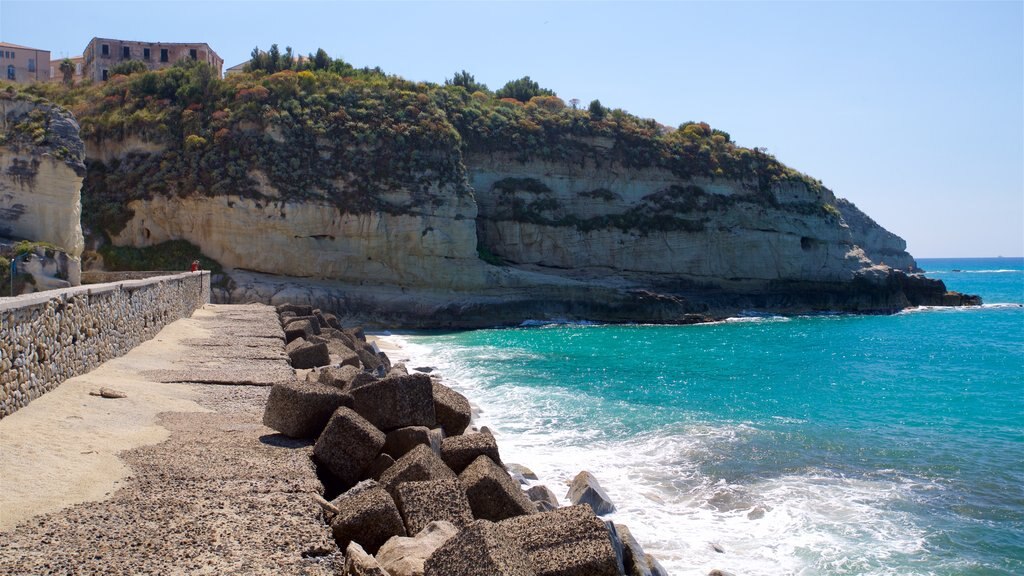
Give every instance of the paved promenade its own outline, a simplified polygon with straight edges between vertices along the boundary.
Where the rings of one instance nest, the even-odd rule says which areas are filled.
[[[155,338],[90,373],[70,380],[0,422],[0,574],[332,574],[342,561],[337,553],[324,556],[334,545],[312,497],[319,489],[308,443],[291,441],[260,424],[269,383],[294,376],[283,350],[283,335],[273,308],[261,305],[208,305],[191,316],[168,325]],[[89,395],[103,387],[125,392],[126,397],[114,399]]]

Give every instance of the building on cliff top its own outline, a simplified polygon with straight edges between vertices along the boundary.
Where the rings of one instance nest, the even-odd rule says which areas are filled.
[[[207,43],[177,43],[132,41],[101,38],[94,37],[84,49],[84,78],[96,81],[104,81],[108,79],[111,69],[118,64],[130,60],[141,61],[149,70],[157,70],[173,66],[177,61],[189,59],[205,62],[211,66],[219,77],[222,73],[223,61]]]
[[[74,69],[72,76],[72,84],[77,84],[83,79],[84,63],[84,55],[79,55],[66,58],[72,62]],[[59,83],[63,82],[63,73],[60,67],[65,58],[51,59],[49,75],[51,82]]]
[[[9,81],[25,83],[50,80],[50,51],[23,46],[4,42],[0,42],[0,78]]]

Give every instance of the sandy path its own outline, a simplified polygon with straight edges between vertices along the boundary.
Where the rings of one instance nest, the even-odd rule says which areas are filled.
[[[165,327],[155,338],[140,345],[124,356],[105,363],[88,374],[67,380],[62,385],[0,421],[0,531],[8,530],[31,516],[54,511],[82,502],[101,500],[110,494],[129,471],[117,454],[121,451],[166,440],[170,433],[156,422],[158,413],[167,411],[200,412],[207,410],[194,401],[194,391],[188,387],[162,384],[141,376],[144,371],[172,368],[189,349],[181,344],[184,339],[209,337],[209,330],[190,318],[179,320]],[[124,399],[109,399],[88,395],[102,387],[112,388],[128,394]],[[210,311],[197,311],[197,315],[210,315]]]

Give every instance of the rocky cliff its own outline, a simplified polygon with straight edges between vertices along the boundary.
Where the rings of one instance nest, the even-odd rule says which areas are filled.
[[[651,322],[692,322],[747,310],[884,312],[919,304],[966,303],[937,282],[907,274],[917,269],[903,241],[814,180],[787,167],[762,150],[738,147],[726,133],[693,122],[673,129],[617,111],[571,109],[550,95],[522,102],[367,73],[361,76],[285,72],[237,76],[222,82],[188,69],[115,78],[78,107],[89,152],[85,218],[97,243],[141,247],[185,239],[223,266],[232,279],[214,290],[222,301],[308,302],[352,316],[373,326],[460,327],[516,323],[532,317]]]
[[[81,189],[85,173],[83,144],[79,136],[79,126],[73,116],[64,109],[43,102],[26,99],[5,91],[0,93],[0,236],[46,242],[56,245],[74,258],[81,256],[84,244],[81,223]]]

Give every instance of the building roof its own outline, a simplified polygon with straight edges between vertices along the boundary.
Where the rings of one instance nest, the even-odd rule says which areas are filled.
[[[44,52],[49,52],[49,50],[34,48],[26,46],[5,42],[0,42],[0,47],[20,49],[37,51]]]
[[[251,61],[251,59],[225,69],[230,71],[237,70],[242,71]]]
[[[90,41],[90,43],[97,41],[120,42],[128,42],[142,44],[149,44],[167,46],[195,46],[204,45],[212,51],[214,51],[207,42],[165,42],[159,41],[137,40],[116,39],[112,38],[93,37]]]

